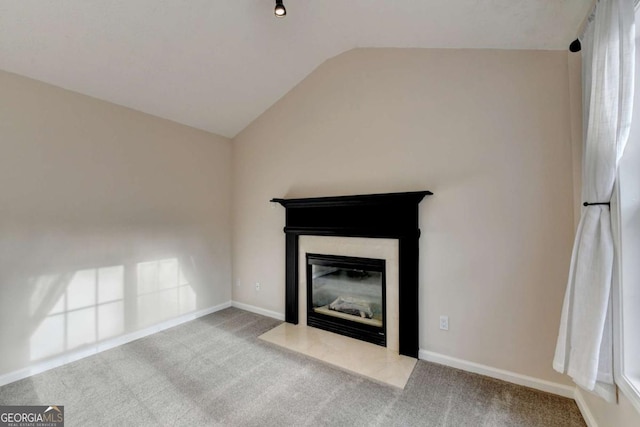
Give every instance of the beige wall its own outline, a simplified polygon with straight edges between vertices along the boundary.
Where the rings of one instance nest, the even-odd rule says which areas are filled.
[[[565,52],[535,51],[382,49],[356,49],[327,61],[234,139],[234,237],[233,242],[234,300],[283,313],[284,309],[284,208],[267,203],[271,197],[304,197],[432,189],[436,195],[425,199],[420,205],[420,345],[423,349],[564,384],[569,381],[551,368],[572,243],[573,219],[572,151],[569,112],[568,64]],[[438,330],[438,318],[442,313],[450,317],[450,331]],[[254,290],[255,281],[263,284],[260,291]]]
[[[230,208],[231,149],[230,140],[5,72],[0,72],[0,291],[0,375],[77,350],[89,348],[98,342],[230,300],[231,261]]]

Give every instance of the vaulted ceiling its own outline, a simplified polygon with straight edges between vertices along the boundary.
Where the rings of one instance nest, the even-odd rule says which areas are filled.
[[[234,136],[328,58],[357,47],[478,48],[513,49],[565,49],[576,34],[592,3],[587,0],[285,0],[287,18],[275,18],[273,12],[275,2],[270,0],[0,0],[0,68],[108,101],[229,137]]]

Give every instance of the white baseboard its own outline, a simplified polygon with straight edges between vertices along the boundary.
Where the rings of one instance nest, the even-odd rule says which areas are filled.
[[[575,387],[552,382],[488,366],[420,349],[419,352],[419,359],[444,365],[494,378],[535,389],[573,399],[575,398]]]
[[[156,333],[209,314],[231,307],[232,303],[228,302],[177,317],[140,330],[100,342],[85,348],[67,353],[56,357],[19,370],[0,375],[0,386],[14,382],[78,360],[98,353]]]
[[[262,315],[273,318],[279,320],[284,321],[285,318],[283,313],[276,312],[251,305],[234,301],[230,304],[234,307],[247,311]]]
[[[581,392],[578,387],[575,387],[574,398],[575,401],[588,427],[599,427],[583,396]]]

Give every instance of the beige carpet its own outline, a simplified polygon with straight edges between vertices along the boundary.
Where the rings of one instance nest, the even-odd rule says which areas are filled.
[[[389,426],[585,426],[575,403],[571,400],[431,363],[418,362],[404,390],[384,385],[347,373],[315,360],[260,341],[256,337],[280,323],[272,319],[231,308],[131,343],[0,388],[0,405],[54,404],[65,405],[66,426],[112,425],[147,426]]]

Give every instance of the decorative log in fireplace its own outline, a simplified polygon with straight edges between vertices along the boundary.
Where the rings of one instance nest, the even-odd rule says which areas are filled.
[[[313,198],[287,199],[274,198],[270,201],[279,203],[286,208],[286,259],[285,320],[294,324],[298,324],[298,241],[300,235],[310,235],[399,239],[399,353],[413,357],[418,357],[418,271],[419,267],[418,242],[420,235],[418,224],[418,204],[425,196],[434,194],[429,191]]]

